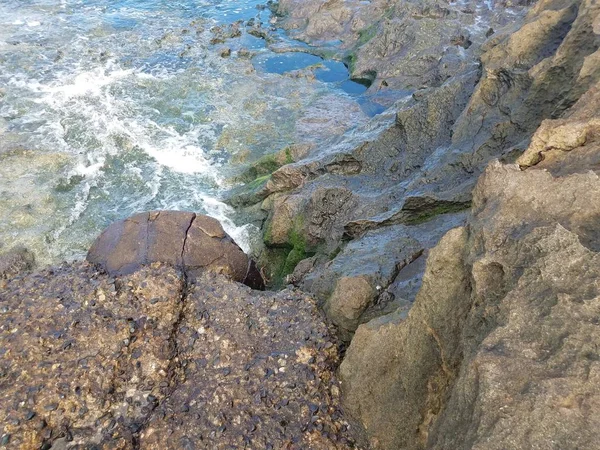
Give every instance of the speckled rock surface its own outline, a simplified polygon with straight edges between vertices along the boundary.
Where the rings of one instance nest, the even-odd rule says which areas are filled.
[[[12,278],[0,292],[0,438],[9,448],[24,449],[52,448],[105,449],[215,449],[236,448],[337,449],[354,448],[339,407],[339,388],[334,372],[338,359],[338,345],[309,297],[289,290],[275,294],[258,292],[214,273],[201,273],[191,282],[175,269],[157,262],[130,275],[113,278],[88,263],[74,263]]]
[[[223,274],[236,281],[242,282],[256,289],[264,289],[264,282],[255,264],[225,232],[217,220],[208,216],[182,211],[153,211],[138,214],[110,225],[94,242],[87,255],[88,261],[99,265],[110,274],[115,275],[129,274],[137,270],[143,265],[155,262],[164,262],[180,268],[189,276],[205,270]]]
[[[24,247],[16,247],[0,254],[0,280],[9,278],[25,271],[30,270],[34,267],[35,261],[35,257],[33,253]]]

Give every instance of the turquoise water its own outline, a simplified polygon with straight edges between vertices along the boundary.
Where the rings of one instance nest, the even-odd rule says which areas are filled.
[[[360,91],[350,92],[345,66],[307,54],[273,54],[264,41],[246,32],[245,21],[239,25],[240,36],[216,42],[216,25],[228,30],[233,22],[254,19],[268,29],[270,14],[258,1],[29,0],[20,2],[0,0],[0,251],[19,243],[34,249],[41,264],[82,257],[93,239],[107,224],[140,211],[152,209],[181,209],[207,213],[221,220],[230,234],[247,250],[258,232],[220,201],[234,174],[264,154],[275,152],[292,143],[320,139],[331,133],[310,129],[310,123],[333,121],[338,125],[337,133],[354,125],[343,120],[346,108],[312,108],[316,104],[337,104],[326,100],[333,96],[350,108],[361,109]],[[292,69],[303,69],[317,63],[314,77],[289,76]],[[296,61],[300,55],[305,61],[279,71],[281,58]],[[232,49],[229,57],[220,56],[225,48]]]

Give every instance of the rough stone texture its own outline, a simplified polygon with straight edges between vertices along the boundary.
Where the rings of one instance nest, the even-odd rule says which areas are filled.
[[[600,115],[600,85],[596,85],[585,93],[564,118],[542,124],[525,155],[539,153],[540,142],[557,142],[552,148],[543,147],[545,159],[523,171],[517,164],[491,163],[474,190],[472,217],[467,226],[451,230],[430,253],[422,286],[415,303],[405,320],[398,314],[382,317],[359,327],[340,368],[345,407],[367,431],[372,448],[395,449],[487,449],[525,448],[596,449],[600,440],[600,369],[598,347],[600,340],[600,266],[598,220],[600,216],[600,175],[597,119]],[[581,130],[587,130],[585,142],[567,136],[580,136]]]
[[[94,242],[87,255],[87,261],[98,264],[110,274],[115,275],[130,274],[142,266],[156,262],[163,262],[183,269],[187,275],[194,275],[201,271],[207,270],[226,275],[233,280],[243,282],[256,289],[264,289],[264,282],[256,266],[225,232],[217,220],[210,217],[189,212],[171,211],[155,211],[135,215],[129,218],[110,225]]]
[[[105,449],[220,449],[239,448],[340,449],[354,448],[339,408],[339,389],[335,373],[338,360],[338,345],[310,298],[292,290],[265,294],[233,282],[218,274],[204,272],[192,281],[171,266],[155,263],[129,275],[112,278],[86,262],[50,268],[33,274],[10,279],[0,291],[0,439],[14,449],[100,448]]]
[[[23,247],[16,247],[4,253],[0,254],[0,280],[10,278],[33,269],[35,262],[35,255],[27,249]]]
[[[343,39],[355,75],[375,80],[371,88],[424,87],[397,101],[389,111],[308,152],[304,160],[278,168],[253,197],[268,216],[264,239],[270,250],[288,252],[285,262],[316,253],[298,263],[291,280],[314,294],[348,340],[358,325],[340,370],[344,405],[367,435],[363,443],[375,449],[596,449],[600,440],[600,284],[600,197],[599,94],[600,62],[600,5],[594,0],[540,0],[525,13],[528,0],[491,2],[496,12],[485,12],[487,2],[286,0],[280,4],[286,25],[308,40]],[[193,285],[173,270],[156,265],[115,281],[85,265],[14,278],[0,290],[1,323],[0,372],[3,438],[20,447],[96,443],[107,448],[225,448],[229,447],[344,448],[350,445],[336,402],[335,344],[324,325],[313,317],[315,306],[296,293],[246,295],[248,290],[210,273],[200,273]],[[133,255],[122,254],[116,265],[129,269],[137,257],[147,260],[148,234],[181,229],[180,222],[151,224],[149,219],[121,225],[114,236],[126,235]],[[187,266],[187,233],[179,232],[171,264]],[[193,236],[205,247],[226,238],[204,228]],[[464,225],[464,210],[472,203],[472,215]],[[160,239],[150,243],[163,251]]]
[[[494,2],[491,12],[484,3],[411,1],[394,3],[389,20],[399,26],[406,20],[416,23],[445,22],[441,27],[453,27],[467,16],[475,21],[480,30],[467,36],[464,28],[455,38],[460,50],[471,41],[465,57],[469,62],[479,55],[481,64],[458,65],[439,81],[397,101],[388,111],[311,151],[305,159],[276,170],[264,187],[262,207],[265,212],[265,242],[268,247],[293,248],[292,238],[303,240],[309,248],[313,269],[296,273],[293,281],[316,295],[324,303],[334,288],[324,295],[311,287],[310,279],[320,272],[326,272],[329,259],[342,258],[347,240],[361,241],[368,232],[386,228],[391,229],[380,242],[402,239],[408,227],[416,227],[469,207],[476,182],[490,161],[514,162],[525,149],[531,148],[518,162],[524,167],[538,163],[542,157],[553,158],[594,139],[595,122],[582,121],[578,127],[570,126],[568,134],[554,122],[549,122],[546,131],[540,130],[530,148],[532,136],[544,120],[560,120],[582,95],[600,79],[600,36],[596,32],[600,6],[591,0],[541,0],[527,8],[526,1],[515,9],[506,2]],[[364,15],[371,20],[387,8],[382,1],[357,6],[352,2],[291,2],[281,3],[289,13],[283,20],[291,23],[315,7],[315,17],[350,8],[380,12]],[[386,280],[382,288],[390,294],[406,280],[421,278],[424,265],[421,261],[418,275],[414,273],[418,266],[410,264],[395,274],[398,279]],[[458,224],[440,220],[436,222],[438,237]],[[381,259],[395,260],[395,246],[382,246]],[[424,56],[407,40],[404,58]],[[357,255],[353,266],[368,265],[369,254]],[[587,163],[596,164],[594,152],[589,150]],[[371,279],[379,277],[378,269],[366,275]],[[306,26],[298,22],[298,32],[303,33]],[[420,247],[425,251],[433,246],[433,242]],[[387,303],[388,294],[377,296]],[[380,314],[390,311],[381,307]],[[494,33],[488,29],[493,22]]]
[[[359,324],[366,322],[377,316],[387,314],[401,308],[405,311],[410,309],[421,283],[422,273],[424,269],[423,263],[429,248],[435,245],[446,230],[463,224],[466,218],[466,213],[441,215],[421,224],[412,226],[402,225],[393,225],[370,231],[344,245],[332,260],[324,262],[317,256],[306,259],[298,265],[288,280],[302,289],[313,293],[322,305],[330,318],[339,328],[340,337],[345,340],[350,340],[354,331]],[[361,285],[359,298],[354,298],[357,292],[354,288],[357,282]]]
[[[373,302],[376,296],[376,291],[371,286],[369,282],[364,276],[350,277],[346,277],[338,278],[335,289],[325,305],[325,310],[327,314],[343,334],[348,334],[348,332],[352,332],[357,328],[359,319],[364,312]]]
[[[464,228],[457,228],[450,231],[430,253],[422,287],[406,321],[400,321],[396,314],[380,318],[359,327],[339,371],[343,382],[344,402],[350,413],[356,416],[368,433],[371,447],[384,449],[401,448],[412,449],[423,448],[428,426],[425,411],[437,413],[442,403],[435,395],[447,388],[449,371],[455,366],[460,355],[459,348],[455,345],[460,331],[460,323],[453,323],[469,310],[469,280],[464,270],[464,250],[467,234]]]

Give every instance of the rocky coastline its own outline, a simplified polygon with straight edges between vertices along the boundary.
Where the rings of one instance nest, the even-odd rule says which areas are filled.
[[[95,243],[85,261],[34,271],[32,254],[18,247],[0,258],[0,447],[27,449],[108,448],[441,449],[596,449],[600,440],[600,7],[595,0],[448,1],[444,0],[282,0],[271,6],[274,24],[310,46],[310,52],[345,61],[353,78],[369,85],[369,93],[391,103],[386,111],[319,145],[299,143],[261,160],[238,179],[245,184],[232,190],[227,200],[262,228],[263,243],[250,257],[243,253],[215,220],[191,213],[148,212],[111,226]],[[255,26],[262,38],[269,39],[269,30]]]

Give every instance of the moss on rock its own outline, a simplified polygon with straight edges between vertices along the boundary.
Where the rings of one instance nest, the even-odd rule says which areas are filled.
[[[303,218],[300,216],[295,219],[293,224],[288,233],[288,238],[286,244],[275,246],[272,241],[271,223],[266,223],[263,239],[266,246],[264,257],[261,258],[261,263],[269,279],[269,286],[273,288],[278,288],[284,286],[286,277],[293,272],[298,263],[304,259],[314,255],[314,251],[312,252],[308,250],[306,239],[303,233]]]
[[[427,209],[418,212],[406,220],[405,223],[409,225],[417,225],[428,221],[439,215],[444,214],[459,212],[467,209],[471,206],[470,202],[462,202],[458,203],[454,202],[446,202],[442,203],[439,203]]]
[[[289,164],[294,162],[291,148],[289,146],[275,153],[271,154],[265,155],[252,164],[249,168],[236,178],[236,181],[247,183],[253,182],[253,180],[259,179],[264,176],[269,175],[284,165]]]

